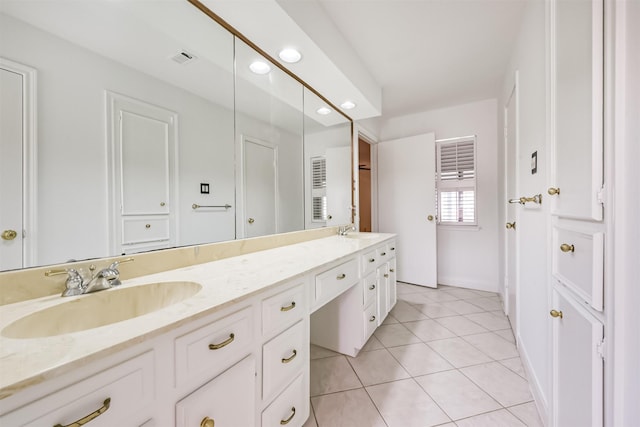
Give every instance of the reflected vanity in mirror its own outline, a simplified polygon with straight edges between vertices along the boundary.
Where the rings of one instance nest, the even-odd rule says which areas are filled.
[[[3,169],[0,184],[0,230],[17,230],[13,238],[0,241],[0,271],[173,247],[209,243],[349,223],[352,219],[351,122],[304,85],[186,1],[119,2],[96,0],[80,2],[49,0],[24,2],[3,0],[0,11],[0,66],[2,73],[2,158],[17,167]]]

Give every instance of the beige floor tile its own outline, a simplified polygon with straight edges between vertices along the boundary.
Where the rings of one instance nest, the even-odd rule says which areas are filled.
[[[492,314],[499,317],[503,318],[508,319],[508,317],[505,313],[502,308],[500,308],[502,309],[489,311]]]
[[[488,330],[463,316],[459,316],[455,316],[440,318],[436,319],[437,322],[443,326],[459,336],[469,335],[483,333]]]
[[[440,303],[445,307],[459,314],[481,313],[485,311],[481,308],[469,303],[463,300],[458,300],[456,301],[447,301]]]
[[[436,340],[455,337],[456,335],[434,320],[429,319],[413,322],[407,322],[403,325],[421,340],[426,342]]]
[[[451,421],[447,416],[412,378],[368,387],[366,389],[389,427],[424,427],[433,426]]]
[[[378,349],[385,348],[384,347],[377,338],[373,335],[372,335],[364,346],[362,347],[361,352],[370,351]]]
[[[457,421],[456,424],[459,427],[527,427],[510,413],[506,410],[502,409],[502,410],[492,412]]]
[[[516,358],[501,360],[499,362],[517,374],[526,379],[526,373],[523,366],[521,359],[517,356]]]
[[[443,291],[433,290],[428,290],[424,291],[424,293],[428,298],[434,301],[438,302],[453,301],[461,299],[459,298]]]
[[[415,293],[420,291],[421,287],[420,286],[412,285],[401,282],[397,282],[396,289],[397,287],[397,293],[398,295],[410,293]]]
[[[451,419],[456,420],[496,410],[502,407],[492,398],[466,377],[458,371],[454,370],[419,377],[415,379],[418,383],[434,400],[446,413]]]
[[[302,427],[318,427],[314,413],[313,407],[310,403],[309,417],[303,425]]]
[[[499,299],[499,294],[495,292],[486,291],[473,289],[472,292],[475,293],[480,296],[485,297],[498,297]]]
[[[534,402],[530,402],[525,404],[515,406],[507,408],[507,409],[529,427],[544,427],[539,415],[537,408]]]
[[[383,325],[392,324],[396,324],[400,322],[394,317],[390,314],[388,314],[384,321],[382,323]]]
[[[391,310],[390,315],[391,315],[400,322],[414,321],[419,320],[425,319],[428,317],[408,303],[404,301],[397,301],[397,302],[393,309]]]
[[[335,392],[348,390],[363,387],[345,356],[340,356],[311,360],[310,375],[311,380],[310,385],[311,396],[320,395]]]
[[[489,312],[481,312],[483,313],[467,314],[466,313],[465,317],[474,322],[479,324],[485,328],[491,331],[510,329],[510,323],[506,317],[499,317]]]
[[[340,354],[328,349],[318,346],[311,344],[310,349],[310,358],[311,360],[323,358],[327,357],[331,357],[340,355]]]
[[[453,369],[454,367],[429,347],[422,343],[405,346],[395,347],[387,349],[393,356],[404,368],[412,377]]]
[[[427,345],[433,349],[450,363],[457,368],[486,363],[492,361],[489,357],[462,339],[462,338],[457,337],[453,338],[429,342]]]
[[[418,303],[414,305],[414,307],[430,318],[438,318],[450,316],[455,316],[459,314],[443,306],[442,304],[434,302],[429,302],[427,303]]]
[[[516,342],[515,338],[511,329],[506,329],[502,330],[494,331],[494,333],[498,335],[504,339],[514,344],[516,343]]]
[[[532,400],[532,398],[527,381],[498,362],[484,364],[462,368],[461,372],[469,378],[502,405],[506,407],[528,402]]]
[[[448,287],[450,288],[444,288],[442,291],[449,294],[454,296],[460,299],[473,298],[477,298],[478,294],[471,290],[463,288],[454,288]]]
[[[312,402],[318,423],[322,427],[386,427],[385,423],[366,391],[363,388],[354,390],[331,394],[312,398]]]
[[[482,308],[486,311],[495,311],[502,310],[502,303],[491,298],[478,298],[476,299],[471,299],[465,300],[468,302]]]
[[[464,336],[463,339],[468,342],[493,359],[498,360],[513,358],[519,356],[518,350],[516,349],[515,345],[507,341],[491,332],[481,334]]]
[[[363,385],[367,386],[396,380],[409,378],[410,376],[407,372],[391,354],[387,349],[380,349],[367,352],[360,352],[357,357],[348,359]]]
[[[374,333],[375,337],[386,347],[390,347],[415,343],[419,343],[420,339],[417,337],[402,324],[393,324],[389,325],[380,325]]]

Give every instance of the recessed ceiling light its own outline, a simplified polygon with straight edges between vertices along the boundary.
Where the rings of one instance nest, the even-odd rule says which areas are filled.
[[[321,115],[327,115],[331,113],[332,111],[332,110],[326,107],[321,107],[317,109],[316,112]]]
[[[253,61],[255,62],[251,63],[249,67],[251,71],[255,73],[255,74],[259,74],[261,75],[269,73],[271,71],[271,67],[265,62],[263,61]]]
[[[348,109],[346,110],[352,109],[356,107],[356,104],[353,102],[349,100],[346,101],[341,104],[342,109]]]
[[[296,63],[300,61],[302,57],[301,53],[296,50],[292,48],[286,48],[282,50],[281,50],[279,54],[280,59],[285,62],[290,63]]]

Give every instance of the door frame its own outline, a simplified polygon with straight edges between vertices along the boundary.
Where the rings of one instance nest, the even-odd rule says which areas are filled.
[[[508,214],[509,207],[507,200],[511,198],[517,197],[519,189],[519,144],[520,140],[519,129],[520,118],[519,93],[519,71],[515,70],[512,88],[509,96],[503,108],[504,142],[504,153],[503,178],[504,186],[503,190],[505,197],[503,208],[505,221],[509,221]],[[508,173],[509,151],[508,120],[508,106],[513,99],[515,103],[515,136],[511,145],[516,148],[513,156],[514,166],[515,194],[508,194],[508,182],[509,178]],[[519,306],[520,266],[518,253],[520,246],[520,239],[516,227],[515,234],[515,247],[517,252],[513,256],[515,259],[515,270],[514,274],[515,280],[515,326],[514,335],[516,339],[516,344],[518,343],[519,317],[520,310]],[[504,310],[505,314],[509,315],[509,293],[507,287],[508,271],[508,250],[509,230],[503,229],[503,233],[504,269],[503,273],[504,283]],[[513,220],[517,225],[519,222],[520,210],[515,208],[515,216]]]
[[[236,239],[245,238],[246,234],[245,226],[246,218],[245,205],[246,207],[246,196],[245,185],[246,181],[245,168],[245,145],[247,141],[259,145],[272,149],[274,153],[274,186],[275,190],[274,195],[275,233],[278,233],[279,227],[279,213],[278,198],[279,200],[278,147],[276,144],[247,135],[241,134],[236,147],[236,157],[237,161],[236,174]]]
[[[22,206],[23,268],[37,265],[36,242],[38,237],[37,222],[37,112],[37,70],[26,65],[0,57],[0,67],[23,76],[23,130],[22,153],[23,180],[22,189]]]

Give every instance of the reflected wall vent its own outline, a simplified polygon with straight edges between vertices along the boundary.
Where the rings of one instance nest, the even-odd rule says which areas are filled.
[[[179,64],[184,65],[192,62],[198,58],[194,55],[186,51],[182,51],[170,58],[174,61]]]

